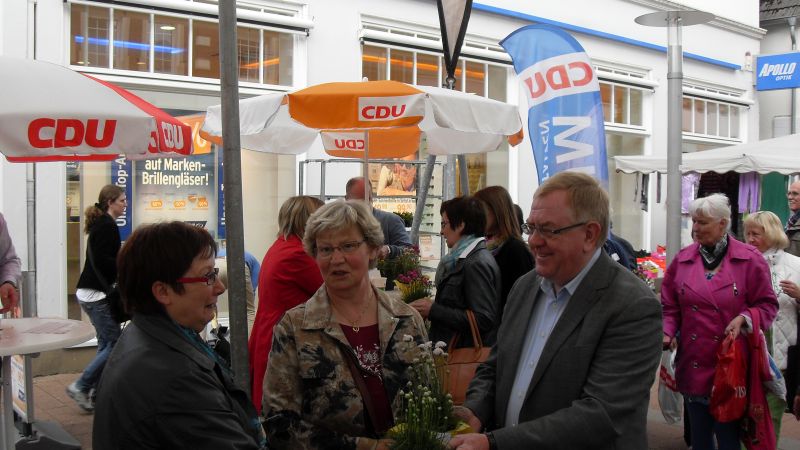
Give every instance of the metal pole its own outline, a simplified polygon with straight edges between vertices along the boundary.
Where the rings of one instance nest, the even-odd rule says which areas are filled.
[[[457,156],[458,165],[460,170],[460,176],[461,194],[465,196],[470,194],[469,190],[468,177],[468,170],[465,155],[461,154]]]
[[[242,191],[238,80],[238,64],[236,22],[236,0],[219,0],[219,20],[222,114],[223,120],[224,179],[226,221],[227,255],[230,324],[231,328],[231,358],[237,384],[250,395],[249,365],[247,343],[247,313],[245,279]]]
[[[681,199],[682,199],[680,166],[682,161],[682,81],[683,77],[682,68],[681,21],[679,15],[668,19],[668,143],[667,166],[668,170],[667,221],[667,263],[671,262],[673,258],[680,250],[681,220]]]
[[[790,130],[791,130],[790,134],[796,134],[796,88],[791,88],[791,114],[790,112],[791,119]],[[791,49],[793,52],[797,50],[796,37],[796,17],[789,17],[788,20],[791,42]]]
[[[436,160],[436,155],[428,155],[423,176],[418,188],[415,213],[413,218],[411,236],[411,242],[415,245],[419,245],[419,230],[421,223],[421,219],[424,211],[433,170]]]

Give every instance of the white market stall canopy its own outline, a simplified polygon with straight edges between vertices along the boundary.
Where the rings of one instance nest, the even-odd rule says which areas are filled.
[[[682,157],[681,173],[696,172],[702,173],[709,172],[724,173],[730,171],[741,173],[755,172],[763,174],[774,172],[786,175],[800,172],[800,133],[786,136],[749,143],[692,153],[684,153]],[[667,173],[667,157],[649,156],[615,156],[616,171],[627,173]]]

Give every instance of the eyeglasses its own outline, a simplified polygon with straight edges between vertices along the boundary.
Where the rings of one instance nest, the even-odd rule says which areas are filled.
[[[214,267],[213,271],[201,277],[182,277],[175,280],[180,283],[204,283],[210,286],[215,285],[219,275],[219,269]]]
[[[552,239],[557,236],[571,229],[581,226],[585,225],[589,222],[581,222],[570,225],[556,229],[551,229],[530,224],[526,223],[522,224],[521,228],[524,233],[532,236],[534,232],[538,232],[544,239]]]
[[[330,258],[333,254],[335,250],[339,250],[344,254],[349,254],[355,252],[366,240],[362,240],[358,241],[345,242],[338,246],[318,246],[316,249],[317,255],[323,258]]]

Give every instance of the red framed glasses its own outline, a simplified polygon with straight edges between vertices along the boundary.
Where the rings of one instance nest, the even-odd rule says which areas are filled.
[[[218,278],[219,274],[219,269],[214,267],[213,271],[201,277],[182,277],[175,280],[180,283],[204,283],[210,286],[215,284]]]

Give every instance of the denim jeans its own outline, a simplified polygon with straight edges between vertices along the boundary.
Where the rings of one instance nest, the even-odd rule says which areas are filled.
[[[737,450],[742,448],[740,443],[739,434],[740,429],[738,421],[722,423],[716,421],[710,413],[708,404],[696,401],[687,402],[690,423],[691,425],[691,442],[693,450]],[[718,447],[714,445],[713,434],[717,439]]]
[[[87,392],[91,389],[96,387],[99,381],[104,367],[109,356],[121,333],[120,326],[111,316],[109,304],[105,299],[93,302],[83,302],[79,301],[81,308],[85,311],[96,331],[97,337],[97,353],[94,358],[85,369],[82,375],[76,382],[76,387],[83,392]]]

